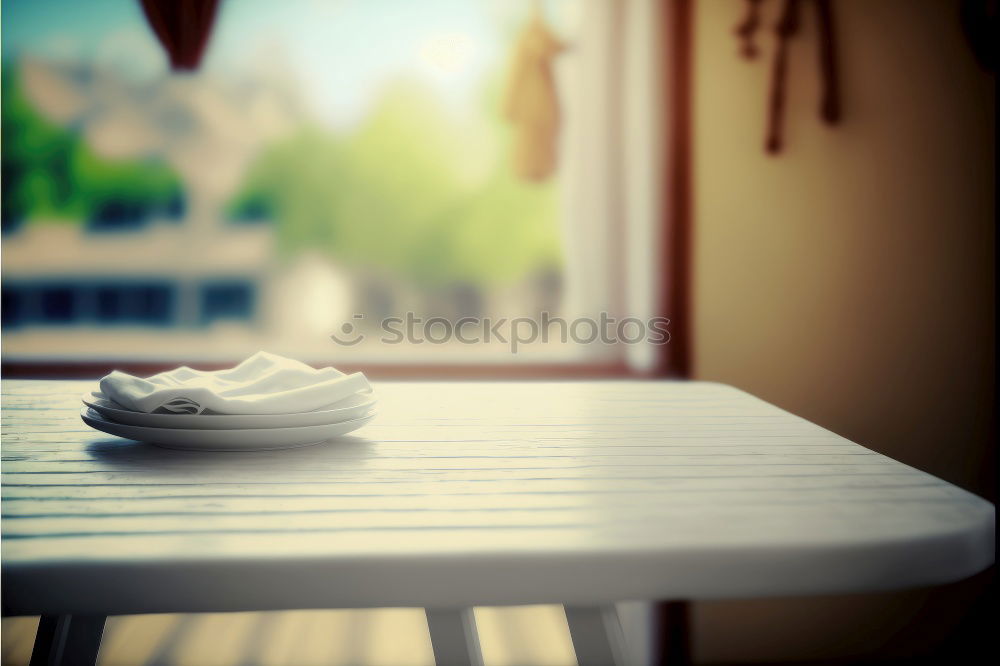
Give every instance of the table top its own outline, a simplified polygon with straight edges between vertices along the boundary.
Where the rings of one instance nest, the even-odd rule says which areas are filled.
[[[873,452],[739,390],[715,383],[655,381],[380,383],[379,417],[352,436],[298,450],[240,453],[182,452],[112,437],[85,427],[79,416],[80,395],[94,382],[8,381],[3,383],[3,601],[5,613],[123,613],[391,606],[453,607],[554,602],[587,604],[632,599],[702,599],[866,591],[942,583],[969,576],[994,562],[994,505],[939,479]]]

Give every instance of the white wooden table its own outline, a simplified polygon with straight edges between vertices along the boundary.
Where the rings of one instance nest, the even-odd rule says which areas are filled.
[[[380,383],[380,417],[353,437],[297,450],[248,453],[173,452],[87,429],[78,416],[79,397],[93,382],[11,381],[3,383],[3,612],[43,615],[36,643],[37,663],[93,662],[107,614],[402,606],[425,607],[437,663],[476,663],[479,658],[471,606],[563,602],[581,665],[626,662],[613,603],[625,600],[685,600],[871,591],[952,582],[988,567],[994,560],[994,505],[927,474],[882,456],[735,389],[718,384],[623,381],[544,383]]]

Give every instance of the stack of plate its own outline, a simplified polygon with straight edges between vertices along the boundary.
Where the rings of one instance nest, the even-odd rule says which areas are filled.
[[[191,450],[230,450],[235,451],[279,449],[310,445],[356,430],[374,418],[375,396],[371,391],[355,394],[343,400],[314,411],[298,413],[239,415],[150,413],[129,410],[98,392],[84,394],[81,416],[86,424],[105,433],[133,440],[150,442],[167,448]]]

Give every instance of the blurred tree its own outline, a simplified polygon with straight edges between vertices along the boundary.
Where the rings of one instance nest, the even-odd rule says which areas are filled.
[[[0,75],[0,89],[2,93],[2,223],[4,232],[14,228],[33,213],[51,219],[83,219],[83,210],[79,198],[73,188],[69,162],[77,139],[73,134],[48,123],[36,113],[24,95],[12,66],[5,64]]]
[[[183,210],[183,195],[180,181],[172,170],[160,161],[132,160],[128,161],[103,159],[91,151],[78,132],[60,127],[44,119],[33,107],[23,92],[13,65],[5,65],[0,76],[2,88],[2,226],[6,232],[27,221],[82,223],[88,222],[97,227],[132,225],[157,214],[176,218]]]
[[[78,194],[84,205],[86,217],[92,228],[113,228],[135,225],[156,216],[177,218],[183,211],[183,196],[181,183],[176,173],[162,161],[155,160],[129,161],[104,159],[93,153],[82,141],[77,141],[70,157],[70,172]]]
[[[560,258],[555,196],[552,186],[521,183],[513,179],[507,157],[498,155],[499,133],[508,131],[493,114],[486,114],[490,121],[471,127],[462,126],[441,107],[427,89],[402,80],[388,87],[360,127],[343,137],[313,127],[266,150],[251,168],[243,188],[230,204],[229,213],[234,220],[244,220],[265,212],[274,218],[282,251],[292,254],[307,248],[320,249],[344,265],[358,265],[381,270],[427,287],[455,284],[487,285],[512,282],[534,272],[558,266]]]

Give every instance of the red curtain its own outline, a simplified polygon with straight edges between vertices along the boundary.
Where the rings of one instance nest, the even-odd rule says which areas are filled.
[[[141,0],[142,7],[151,27],[168,54],[172,68],[176,70],[195,70],[200,62],[213,26],[219,0]]]

